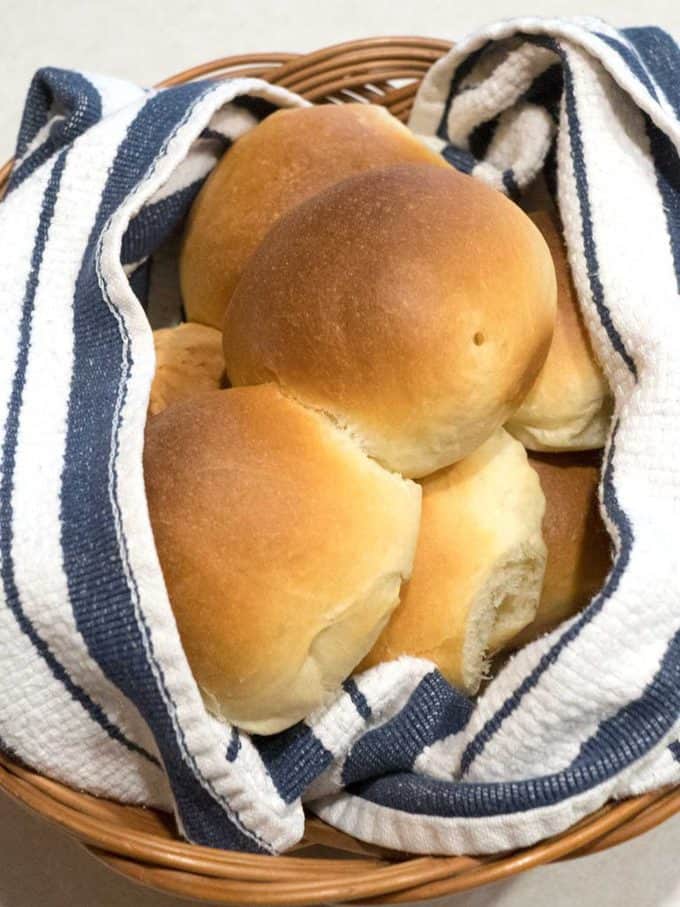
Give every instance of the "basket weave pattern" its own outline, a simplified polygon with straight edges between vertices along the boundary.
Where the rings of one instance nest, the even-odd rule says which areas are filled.
[[[243,854],[190,845],[180,839],[171,816],[150,810],[113,803],[73,790],[0,756],[0,789],[70,832],[96,857],[133,880],[160,890],[218,904],[308,905],[323,902],[401,903],[427,899],[474,888],[552,861],[594,853],[639,835],[680,810],[680,786],[607,805],[563,834],[516,853],[481,857],[409,857],[360,842],[314,818],[308,818],[304,840],[295,849],[295,856],[272,857]],[[303,55],[275,53],[231,57],[204,64],[163,81],[164,87],[199,78],[260,77],[298,93],[317,103],[365,102],[382,105],[404,122],[407,118],[420,80],[429,67],[451,47],[448,43],[432,39],[405,37],[368,39],[338,45]],[[12,162],[0,169],[0,197],[5,189]]]

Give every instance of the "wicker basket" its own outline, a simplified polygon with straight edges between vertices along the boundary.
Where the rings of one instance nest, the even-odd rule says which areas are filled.
[[[594,853],[637,836],[680,810],[680,786],[607,805],[564,833],[523,851],[483,857],[411,857],[361,843],[310,816],[304,839],[295,849],[296,856],[256,856],[191,845],[181,841],[170,815],[114,803],[72,790],[0,756],[0,789],[73,834],[92,854],[125,876],[159,890],[217,904],[305,905],[326,902],[399,903],[422,900],[474,888],[552,861]],[[185,71],[161,83],[166,86],[206,77],[258,76],[297,92],[316,102],[362,101],[383,105],[402,121],[407,118],[420,79],[433,62],[451,47],[439,40],[407,37],[367,39],[329,47],[307,55],[263,54],[225,58]],[[4,189],[12,162],[0,169],[0,197]]]

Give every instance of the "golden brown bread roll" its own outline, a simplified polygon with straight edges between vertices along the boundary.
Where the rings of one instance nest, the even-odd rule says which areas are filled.
[[[205,391],[219,389],[223,380],[224,368],[221,332],[202,325],[188,323],[153,331],[156,360],[156,369],[150,392],[149,405],[149,415],[157,415],[170,404]]]
[[[450,166],[382,107],[363,104],[343,104],[281,110],[270,115],[262,123],[239,139],[215,168],[192,207],[180,260],[181,287],[188,319],[221,328],[225,309],[246,262],[273,223],[290,208],[345,177],[373,168],[400,162],[427,162],[446,168]]]
[[[517,206],[481,182],[452,170],[423,165],[402,165],[368,172],[343,181],[295,207],[275,224],[247,264],[227,310],[223,335],[227,373],[233,385],[250,385],[274,381],[304,404],[325,412],[350,431],[367,453],[384,465],[409,477],[422,477],[469,454],[506,421],[527,393],[544,361],[550,343],[555,313],[555,278],[551,257],[541,234]]]
[[[536,474],[529,466],[523,446],[501,428],[471,456],[424,479],[421,526],[411,580],[403,587],[401,601],[373,648],[361,665],[362,669],[406,654],[431,659],[452,684],[469,693],[475,693],[485,672],[487,653],[494,630],[514,634],[531,620],[537,607],[545,563],[545,547],[541,535],[544,500]]]
[[[524,631],[510,640],[508,648],[517,648],[551,630],[586,605],[601,588],[611,565],[610,540],[600,515],[597,496],[599,477],[600,455],[593,452],[555,455],[531,454],[528,461],[539,476],[546,500],[543,534],[548,550],[546,571],[540,601],[535,619]]]
[[[421,488],[381,468],[327,419],[296,404],[271,385],[211,392],[168,408],[148,423],[144,459],[147,496],[157,550],[185,652],[210,712],[255,733],[272,733],[288,727],[322,704],[369,650],[397,602],[402,579],[410,575],[419,524]]]
[[[605,378],[595,359],[580,311],[557,216],[541,210],[530,215],[544,236],[552,254],[557,278],[557,315],[552,343],[545,363],[535,383],[507,425],[507,429],[528,448],[534,450],[581,450],[601,448],[605,443],[612,410],[611,398]]]

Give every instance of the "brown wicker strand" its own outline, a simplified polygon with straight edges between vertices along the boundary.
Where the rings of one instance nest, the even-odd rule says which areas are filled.
[[[22,768],[18,774],[15,766],[3,759],[0,763],[0,787],[17,800],[37,811],[76,836],[84,843],[124,857],[134,857],[147,863],[189,870],[195,869],[200,875],[272,882],[292,877],[313,879],[324,874],[343,877],[385,865],[377,860],[317,860],[306,858],[280,857],[275,860],[245,853],[218,850],[188,844],[175,838],[170,840],[136,830],[128,820],[128,810],[136,808],[110,803],[113,812],[106,818],[90,816],[86,813],[65,805],[42,791],[29,781],[33,773]]]
[[[325,60],[312,67],[299,68],[293,72],[274,73],[276,84],[286,87],[295,86],[295,91],[305,92],[307,81],[312,77],[314,86],[326,80],[330,81],[339,72],[351,72],[357,75],[371,75],[378,62],[383,70],[404,66],[404,58],[396,51],[386,48],[368,49],[356,54],[348,53],[338,57]],[[409,55],[408,64],[422,72],[426,72],[436,58],[436,52],[430,51],[421,54],[414,52]]]
[[[379,37],[344,43],[324,48],[309,54],[297,55],[282,66],[275,78],[279,85],[278,79],[286,79],[290,74],[303,70],[316,71],[318,66],[327,60],[342,58],[345,53],[362,54],[367,50],[378,50],[386,47],[392,55],[398,55],[401,61],[406,61],[430,51],[434,54],[433,60],[450,49],[450,43],[436,39],[420,38],[399,38]],[[286,80],[286,87],[293,86]]]
[[[625,801],[616,808],[606,810],[594,821],[584,821],[578,829],[574,828],[525,850],[463,871],[441,881],[421,884],[405,890],[390,898],[369,898],[365,903],[400,903],[430,899],[461,892],[504,879],[538,866],[557,861],[569,854],[574,847],[585,848],[590,841],[600,836],[602,832],[616,827],[621,823],[633,819],[651,802],[663,794],[653,793],[639,798]]]
[[[261,73],[266,73],[277,67],[277,64],[284,64],[297,56],[296,54],[282,53],[272,53],[268,54],[249,54],[224,58],[198,65],[160,81],[156,87],[168,87],[207,77],[212,79],[233,77],[233,72],[241,70],[247,70],[249,75],[261,77]]]
[[[654,800],[637,814],[634,821],[622,824],[597,838],[582,849],[577,849],[563,859],[574,859],[587,855],[591,855],[619,845],[652,829],[680,811],[680,788],[671,788],[661,792],[659,798]]]

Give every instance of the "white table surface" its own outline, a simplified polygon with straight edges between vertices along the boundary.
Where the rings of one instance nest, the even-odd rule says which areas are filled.
[[[454,39],[475,27],[501,17],[537,13],[543,15],[596,14],[616,25],[656,23],[680,35],[680,3],[676,0],[532,0],[478,0],[462,4],[447,0],[339,0],[333,3],[322,0],[123,0],[0,0],[2,31],[2,76],[0,80],[0,161],[10,156],[29,79],[39,66],[50,65],[105,72],[149,84],[194,64],[229,54],[259,51],[304,51],[350,39],[380,34],[405,35],[414,34]],[[458,907],[679,907],[680,899],[680,815],[644,837],[600,855],[534,871],[472,893],[439,900],[438,904]],[[110,872],[59,831],[0,795],[0,907],[150,907],[178,907],[186,901],[143,890]]]

